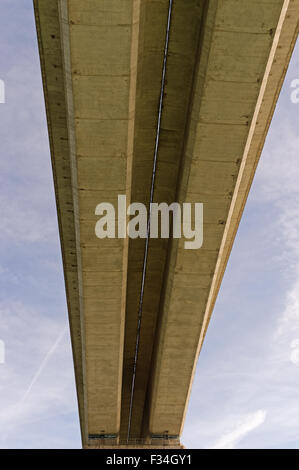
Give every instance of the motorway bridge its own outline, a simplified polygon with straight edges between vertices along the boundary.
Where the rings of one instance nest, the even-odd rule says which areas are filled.
[[[55,186],[83,447],[181,447],[180,440],[196,365],[239,223],[298,33],[299,0],[34,0],[35,12]],[[200,249],[185,249],[183,238],[161,238],[139,237],[96,238],[96,206],[103,201],[117,207],[119,195],[126,196],[127,204],[138,201],[147,207],[151,203],[203,203],[203,243]]]

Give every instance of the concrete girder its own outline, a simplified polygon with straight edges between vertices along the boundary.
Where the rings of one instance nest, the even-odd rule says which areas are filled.
[[[203,202],[205,226],[203,247],[199,250],[183,250],[182,241],[172,240],[160,314],[160,321],[156,337],[155,353],[149,389],[147,426],[150,434],[163,433],[166,429],[171,434],[181,434],[196,364],[238,226],[290,58],[298,33],[299,2],[268,1],[253,2],[229,0],[209,2],[201,51],[188,132],[186,139],[182,167],[177,196],[179,202]],[[202,285],[202,276],[211,279],[208,285]],[[208,229],[213,231],[213,238],[207,237]]]
[[[47,114],[72,342],[83,446],[105,446],[104,441],[91,439],[103,435],[122,446],[127,436],[138,309],[145,241],[141,239],[96,239],[95,234],[95,206],[101,202],[112,202],[116,207],[118,194],[125,194],[128,202],[149,202],[168,8],[170,0],[34,0]],[[176,440],[181,433],[196,363],[256,167],[298,32],[299,0],[188,0],[188,8],[185,1],[177,0],[173,4],[154,202],[204,202],[204,244],[200,250],[183,250],[183,240],[150,239],[130,437],[150,445],[151,439],[163,442],[165,433]]]

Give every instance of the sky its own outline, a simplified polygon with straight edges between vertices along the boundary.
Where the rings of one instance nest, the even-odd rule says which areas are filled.
[[[186,448],[299,448],[299,183],[299,105],[291,96],[299,76],[299,43],[295,49],[248,200],[198,363],[182,439]],[[0,78],[5,84],[5,103],[0,103],[0,221],[0,448],[80,448],[81,444],[59,239],[41,77],[32,4],[32,0],[0,0]]]

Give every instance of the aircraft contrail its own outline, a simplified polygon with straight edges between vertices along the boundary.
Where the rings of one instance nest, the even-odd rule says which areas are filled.
[[[38,379],[49,359],[55,351],[57,347],[62,339],[67,329],[67,323],[59,335],[55,342],[50,349],[41,363],[40,366],[37,371],[33,377],[31,382],[23,396],[20,402],[24,402],[30,393],[35,383]]]

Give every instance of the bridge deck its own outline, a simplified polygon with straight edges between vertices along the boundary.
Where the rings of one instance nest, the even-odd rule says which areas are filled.
[[[127,201],[149,203],[169,0],[104,0],[100,2],[93,0],[34,0],[48,123],[69,314],[83,445],[94,445],[90,436],[115,440],[127,438],[137,323],[145,245],[145,239],[97,239],[95,235],[95,208],[101,201],[116,204],[119,193],[127,196]],[[178,440],[181,433],[196,363],[250,187],[298,32],[299,0],[210,0],[173,1],[154,198],[155,202],[204,202],[204,243],[200,250],[183,249],[183,240],[151,239],[145,283],[139,351],[130,428],[131,437],[142,439],[168,435]]]

